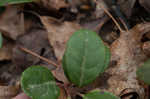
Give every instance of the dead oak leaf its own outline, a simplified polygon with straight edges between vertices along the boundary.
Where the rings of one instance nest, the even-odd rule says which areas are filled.
[[[64,8],[68,6],[66,2],[64,1],[66,0],[39,0],[39,2],[36,2],[40,5],[41,5],[50,10],[53,9],[59,10],[60,8]]]
[[[58,60],[61,61],[65,50],[67,40],[68,40],[73,33],[77,30],[81,28],[79,24],[71,22],[61,22],[55,19],[55,18],[43,16],[44,17],[40,17],[42,22],[43,23],[45,27],[48,32],[48,38],[50,43],[54,49],[55,54]]]
[[[18,14],[20,7],[18,6],[8,6],[5,11],[0,17],[0,31],[6,36],[12,39],[16,40],[18,36],[22,35],[24,32],[24,22],[23,15],[19,13]]]
[[[147,58],[142,49],[142,44],[141,40],[143,35],[148,31],[150,31],[150,23],[145,23],[143,24],[139,24],[134,27],[128,31],[124,31],[120,33],[120,37],[115,41],[112,43],[111,48],[111,62],[117,61],[115,65],[110,67],[106,72],[107,73],[110,75],[108,81],[107,79],[107,83],[109,87],[105,89],[104,87],[104,89],[117,95],[121,94],[122,91],[129,88],[135,90],[135,92],[139,95],[140,99],[146,99],[145,96],[146,95],[144,89],[143,85],[139,84],[139,82],[137,79],[136,74],[136,70],[138,66],[143,63],[146,58],[147,60]]]

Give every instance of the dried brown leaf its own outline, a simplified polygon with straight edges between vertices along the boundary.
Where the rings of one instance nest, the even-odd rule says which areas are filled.
[[[61,61],[64,53],[67,40],[68,40],[73,33],[77,30],[81,28],[79,24],[71,22],[61,22],[56,19],[55,19],[51,17],[48,17],[45,16],[41,17],[41,20],[48,32],[48,36],[50,44],[51,44],[54,49],[55,54],[58,60]]]
[[[23,34],[24,32],[24,25],[23,20],[24,22],[23,15],[19,13],[18,14],[20,7],[16,6],[9,6],[5,9],[7,10],[0,16],[0,30],[4,35],[9,37],[15,40],[16,40],[16,39],[18,36]]]
[[[40,0],[37,2],[41,7],[41,5],[50,10],[55,9],[55,10],[59,10],[60,8],[64,8],[68,6],[66,2],[64,1],[66,0]]]
[[[112,53],[111,59],[111,63],[116,62],[116,64],[115,64],[109,68],[106,72],[108,74],[108,78],[107,82],[108,88],[103,88],[103,85],[102,87],[103,89],[113,93],[117,95],[120,95],[123,90],[126,89],[132,89],[139,95],[140,99],[148,99],[145,97],[145,93],[144,88],[143,86],[139,84],[138,80],[136,78],[136,70],[138,66],[143,63],[146,58],[147,58],[144,53],[142,49],[142,46],[141,39],[144,33],[145,33],[150,30],[150,23],[146,23],[144,24],[140,24],[135,26],[135,27],[128,31],[121,32],[120,36],[111,46],[111,55]]]
[[[16,96],[19,90],[19,85],[17,84],[13,86],[0,86],[0,99],[10,99],[15,96]]]

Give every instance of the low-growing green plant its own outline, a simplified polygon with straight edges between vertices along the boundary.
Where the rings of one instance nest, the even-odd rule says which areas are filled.
[[[100,37],[94,32],[89,30],[81,29],[72,35],[67,43],[66,51],[65,51],[63,59],[63,66],[64,72],[70,82],[71,82],[79,87],[82,87],[91,83],[96,79],[96,77],[103,73],[108,66],[110,59],[110,53],[109,48],[106,47]],[[53,76],[49,70],[44,67],[36,66],[31,66],[23,72],[21,79],[21,85],[24,92],[33,99],[58,99],[59,93],[60,93]],[[83,94],[83,99],[120,99],[117,97],[112,95],[111,93],[98,91],[93,91],[84,95]]]
[[[150,60],[147,60],[143,65],[139,67],[137,71],[137,75],[139,79],[145,82],[145,83],[150,85],[150,78],[149,80],[150,72]]]

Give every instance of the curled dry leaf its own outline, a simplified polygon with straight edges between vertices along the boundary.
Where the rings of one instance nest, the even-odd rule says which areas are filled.
[[[64,8],[68,6],[66,2],[64,1],[66,0],[40,0],[36,3],[40,5],[41,5],[46,8],[50,10],[55,9],[55,10],[59,10],[60,8]]]
[[[11,6],[7,7],[4,13],[0,16],[0,21],[1,19],[0,24],[0,30],[4,35],[13,39],[14,39],[15,41],[18,36],[23,34],[24,32],[23,14],[18,13],[20,8],[21,7],[15,6]]]
[[[123,90],[128,88],[136,90],[133,92],[135,92],[139,95],[140,99],[148,99],[145,97],[145,93],[144,88],[143,86],[139,84],[138,80],[136,78],[136,70],[138,66],[140,66],[146,58],[146,57],[142,49],[142,46],[141,39],[144,33],[145,33],[150,30],[150,23],[146,23],[144,24],[140,24],[135,26],[135,27],[128,31],[121,32],[120,36],[111,46],[111,52],[112,56],[111,58],[111,62],[116,62],[116,64],[115,66],[111,66],[107,71],[106,69],[106,73],[109,74],[109,79],[107,80],[108,88],[104,89],[115,94],[116,95],[120,95]]]
[[[16,96],[19,90],[19,84],[17,84],[13,86],[0,86],[0,99],[10,99],[15,96]]]
[[[65,50],[67,40],[68,40],[73,33],[77,30],[81,28],[79,24],[71,22],[61,22],[54,18],[50,17],[43,16],[42,18],[41,16],[41,20],[45,27],[48,32],[48,38],[50,43],[54,49],[55,54],[58,60],[61,61]]]

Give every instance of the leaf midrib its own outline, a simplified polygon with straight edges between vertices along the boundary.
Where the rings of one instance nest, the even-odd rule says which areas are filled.
[[[81,67],[80,66],[81,71],[81,75],[80,79],[79,86],[82,86],[83,81],[84,77],[84,73],[85,67],[84,69],[85,65],[86,57],[85,56],[87,51],[86,48],[88,40],[87,36],[88,32],[86,32],[86,36],[84,42],[84,48],[83,46],[84,50],[84,53],[82,58]]]

